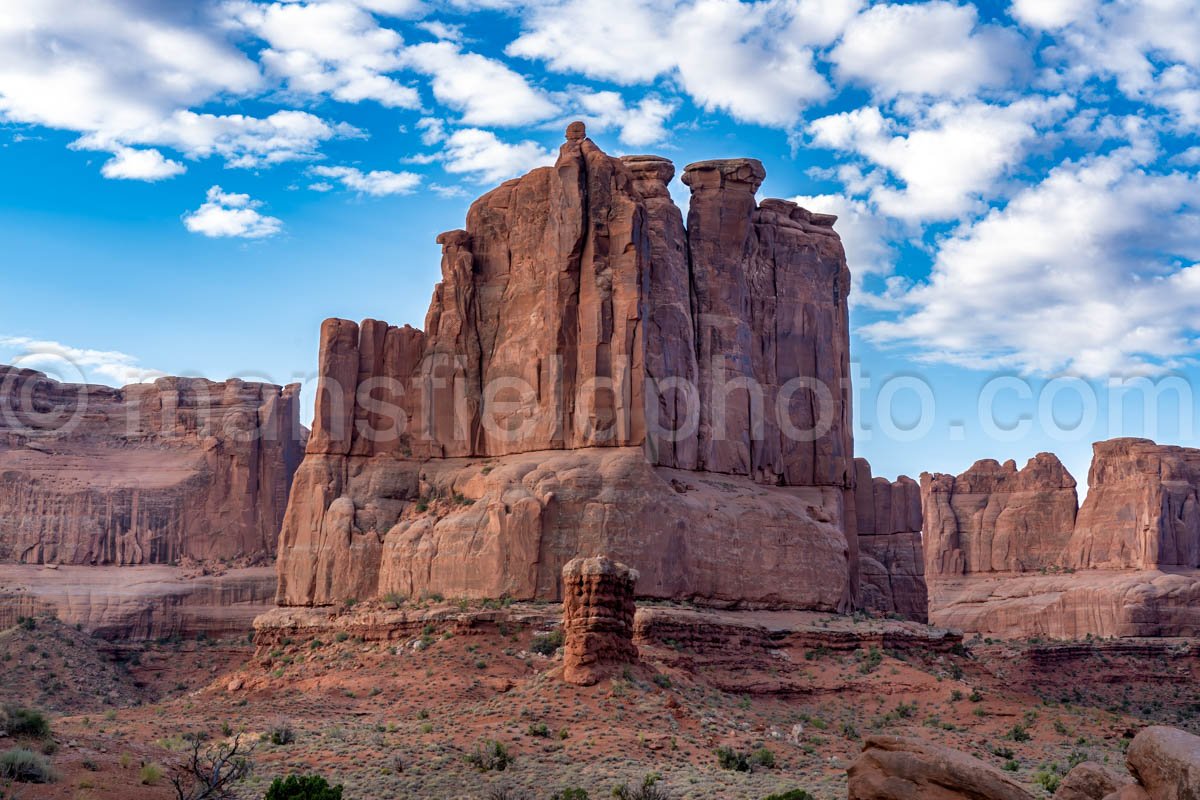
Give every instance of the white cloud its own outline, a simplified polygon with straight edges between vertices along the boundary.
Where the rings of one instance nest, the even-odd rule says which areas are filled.
[[[118,149],[115,155],[102,165],[101,172],[104,177],[112,179],[126,179],[150,181],[156,181],[184,173],[187,169],[180,163],[166,158],[157,149],[135,149],[126,147]]]
[[[309,95],[328,95],[338,100],[354,103],[372,99],[388,107],[417,108],[420,104],[419,92],[387,75],[403,67],[403,39],[397,32],[380,25],[370,13],[347,2],[279,2],[264,4],[241,1],[224,6],[233,22],[269,44],[258,56],[268,72],[282,80],[290,92]],[[358,3],[377,8],[380,4]]]
[[[192,158],[202,158],[214,155],[222,156],[231,167],[258,167],[296,160],[316,159],[319,145],[329,139],[362,137],[362,132],[344,123],[333,125],[308,112],[289,110],[278,111],[263,119],[236,114],[226,115],[200,114],[182,109],[155,123],[128,134],[126,138],[140,143],[171,147]],[[87,149],[107,149],[121,146],[121,141],[106,141],[95,134],[83,137],[76,145]]]
[[[924,352],[926,358],[979,368],[1011,368],[1040,373],[1067,371],[1088,376],[1150,370],[1160,365],[1173,366],[1196,350],[1200,315],[1200,177],[1183,173],[1153,174],[1142,168],[1146,154],[1129,147],[1104,157],[1059,165],[1039,184],[1024,189],[1005,207],[958,231],[940,244],[931,278],[904,296],[910,311],[897,320],[872,324],[863,333],[876,341],[908,344]]]
[[[589,129],[604,130],[615,127],[619,129],[619,139],[624,144],[632,146],[643,146],[659,143],[667,139],[666,121],[678,107],[677,103],[663,100],[655,96],[645,97],[633,106],[627,106],[620,93],[613,91],[579,93],[577,100]]]
[[[379,170],[373,170],[365,173],[356,168],[341,166],[335,167],[318,166],[310,168],[309,172],[315,176],[337,180],[346,187],[355,191],[377,197],[393,195],[404,195],[412,193],[421,182],[421,176],[411,172],[395,172]]]
[[[832,43],[862,4],[861,0],[769,0],[746,4],[733,0],[696,0],[680,3],[663,0],[620,0],[604,4],[580,0],[535,4],[527,11],[522,35],[507,48],[510,55],[543,60],[554,71],[575,73],[625,84],[646,83],[668,74],[704,109],[724,111],[741,120],[776,126],[793,125],[806,105],[829,96],[830,88],[814,65],[814,49]]]
[[[76,348],[56,341],[0,335],[0,348],[12,351],[13,355],[4,357],[4,362],[19,367],[38,370],[57,380],[74,383],[91,381],[100,378],[119,386],[152,381],[167,374],[159,370],[139,366],[137,358],[124,352]]]
[[[212,238],[220,237],[263,238],[274,235],[282,229],[282,221],[277,218],[263,215],[258,210],[264,203],[252,199],[247,194],[225,193],[220,186],[214,185],[207,192],[205,202],[196,210],[184,215],[183,220],[187,230]]]
[[[1035,140],[1044,126],[1060,117],[1073,104],[1069,97],[1028,97],[1005,106],[976,102],[942,102],[919,110],[917,122],[906,124],[884,116],[876,107],[866,107],[821,118],[809,125],[817,145],[852,153],[888,171],[904,188],[898,188],[880,181],[870,190],[872,200],[884,214],[907,220],[954,219],[977,208],[1004,174],[1024,159],[1026,147]]]
[[[543,120],[557,113],[558,108],[542,91],[530,85],[524,77],[501,62],[475,53],[463,53],[455,43],[442,41],[416,44],[405,51],[405,61],[415,69],[430,76],[434,95],[439,102],[461,112],[463,124],[515,126]]]
[[[893,274],[897,255],[889,242],[896,234],[891,224],[872,210],[866,202],[841,195],[824,194],[792,197],[792,201],[813,212],[835,214],[839,217],[834,228],[841,238],[851,272],[854,291],[850,296],[853,302],[876,306],[884,305],[877,296],[863,291],[863,280],[866,275],[885,277]]]
[[[1095,0],[1013,0],[1011,10],[1015,19],[1033,28],[1047,30],[1052,30],[1082,19],[1094,13]]]
[[[979,26],[976,7],[937,0],[925,3],[874,6],[852,20],[831,55],[840,77],[868,86],[876,95],[887,98],[905,94],[958,97],[973,95],[982,88],[1004,86],[1027,59],[1024,41],[1015,31],[994,26]]]
[[[430,117],[423,117],[416,123],[416,127],[421,131],[421,140],[424,145],[431,146],[437,144],[445,140],[446,136],[445,125],[444,121],[438,118]]]
[[[445,171],[455,174],[469,174],[478,183],[494,183],[523,174],[536,167],[552,164],[555,158],[554,154],[532,141],[525,141],[515,144],[503,142],[491,131],[472,128],[457,130],[448,139],[443,153]]]
[[[435,37],[435,38],[454,42],[461,42],[464,38],[462,25],[448,23],[438,20],[428,20],[417,23],[417,27]]]

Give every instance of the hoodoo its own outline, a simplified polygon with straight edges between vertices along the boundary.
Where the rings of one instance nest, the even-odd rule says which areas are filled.
[[[753,158],[707,161],[687,166],[682,180],[693,192],[686,223],[666,190],[675,168],[656,156],[609,157],[573,122],[555,164],[502,184],[471,205],[464,229],[442,234],[442,280],[435,288],[423,331],[376,321],[329,320],[322,326],[315,428],[293,490],[280,540],[279,604],[321,605],[394,593],[559,600],[561,567],[578,556],[602,553],[638,570],[637,595],[717,603],[843,609],[856,606],[858,565],[847,319],[848,269],[832,216],[812,213],[788,201],[754,199],[766,171]]]

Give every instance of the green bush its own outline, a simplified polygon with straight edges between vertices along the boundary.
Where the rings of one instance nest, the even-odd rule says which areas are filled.
[[[152,763],[147,763],[142,766],[139,772],[139,779],[141,784],[149,786],[156,785],[162,777],[163,771],[159,765]]]
[[[285,778],[276,778],[267,790],[264,800],[342,800],[343,786],[339,785],[331,787],[325,779],[318,775],[299,776],[295,775],[290,775]]]
[[[1033,777],[1034,782],[1041,786],[1048,794],[1052,795],[1057,791],[1062,779],[1061,775],[1050,769],[1042,768]]]
[[[741,772],[749,772],[751,768],[750,759],[748,755],[731,748],[722,746],[717,749],[716,753],[719,766],[723,769]]]
[[[12,737],[25,737],[41,739],[47,739],[50,735],[50,727],[46,718],[41,712],[13,705],[6,705],[0,713],[0,730],[4,730]]]
[[[612,797],[618,800],[670,800],[668,793],[657,785],[661,778],[657,773],[652,773],[644,777],[642,784],[638,787],[631,789],[626,783],[616,787],[612,790]]]
[[[805,790],[799,789],[795,789],[782,793],[772,794],[762,799],[764,800],[815,800],[812,795]]]
[[[293,729],[288,724],[281,724],[271,729],[269,733],[269,739],[272,744],[278,746],[284,746],[293,743],[296,737]]]
[[[776,764],[775,755],[770,749],[764,747],[757,750],[751,755],[750,760],[753,765],[761,766],[767,768],[774,768]]]
[[[551,800],[589,800],[589,795],[587,791],[581,788],[565,788],[552,795]]]
[[[564,634],[562,630],[556,630],[546,634],[537,634],[533,637],[530,649],[534,652],[546,656],[553,656],[558,649],[564,643]]]
[[[493,740],[489,740],[477,746],[475,751],[465,757],[466,762],[481,772],[498,771],[504,771],[514,760],[503,743]]]
[[[22,748],[15,748],[0,753],[0,780],[27,783],[49,783],[54,782],[58,779],[58,775],[45,757],[28,749]]]

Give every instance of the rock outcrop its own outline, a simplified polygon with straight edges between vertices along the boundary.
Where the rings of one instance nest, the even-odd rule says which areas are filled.
[[[251,630],[254,619],[272,607],[275,590],[275,573],[271,565],[231,569],[212,574],[168,566],[65,566],[52,568],[22,564],[0,564],[0,630],[13,626],[22,617],[52,616],[91,635],[115,641],[205,636],[211,637],[244,636]]]
[[[1063,566],[1086,569],[1194,569],[1200,567],[1200,449],[1159,445],[1147,439],[1121,438],[1096,443],[1089,475],[1089,492],[1081,508]]]
[[[379,322],[329,320],[322,326],[316,420],[284,522],[278,564],[280,605],[319,605],[396,593],[559,600],[561,567],[577,556],[600,552],[638,568],[640,596],[847,610],[857,604],[857,528],[854,515],[847,316],[848,269],[830,216],[813,214],[785,200],[754,201],[764,170],[750,158],[690,164],[682,177],[693,193],[686,228],[666,189],[674,167],[654,156],[609,157],[573,124],[556,163],[500,185],[470,206],[465,229],[442,234],[442,280],[435,289],[423,331]]]
[[[1019,473],[1012,462],[981,461],[961,476],[922,475],[922,492],[925,524],[926,574],[930,596],[930,619],[936,624],[991,636],[1011,637],[1044,636],[1075,638],[1086,636],[1192,636],[1200,631],[1200,511],[1200,450],[1157,445],[1145,439],[1118,439],[1095,443],[1087,499],[1076,513],[1074,481],[1054,456],[1040,453]]]
[[[928,600],[924,574],[924,559],[922,547],[922,515],[920,485],[905,475],[892,482],[880,477],[872,478],[870,463],[859,457],[855,460],[856,472],[855,502],[859,549],[859,567],[862,604],[866,609],[917,621],[926,621]]]
[[[1058,800],[1102,800],[1132,782],[1129,776],[1092,761],[1085,761],[1075,766],[1063,779],[1054,796]]]
[[[305,433],[298,419],[299,385],[283,387],[237,380],[215,383],[202,379],[170,378],[120,388],[59,383],[36,371],[0,366],[0,562],[39,564],[112,565],[170,564],[182,560],[266,560],[274,553],[294,471],[302,458]]]
[[[862,753],[848,770],[848,800],[1032,800],[1032,796],[999,770],[971,756],[944,746],[920,740],[895,736],[871,736],[866,739]]]
[[[562,570],[564,651],[563,678],[568,682],[583,686],[590,686],[611,675],[614,669],[637,662],[638,651],[633,642],[635,606],[634,597],[638,573],[625,565],[603,557],[573,559]]]
[[[1150,726],[1139,732],[1130,744],[1126,760],[1130,771],[1152,800],[1197,800],[1200,796],[1200,737],[1179,729],[1163,726]]]

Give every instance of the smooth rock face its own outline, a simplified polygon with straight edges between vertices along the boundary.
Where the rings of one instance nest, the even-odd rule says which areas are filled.
[[[0,366],[0,562],[43,564],[116,565],[168,564],[182,560],[268,560],[274,553],[293,474],[302,456],[306,433],[299,423],[299,385],[283,387],[237,380],[216,383],[201,379],[169,378],[121,388],[58,383],[35,371]]]
[[[683,176],[693,193],[687,230],[665,187],[673,174],[671,162],[652,156],[608,157],[574,124],[555,164],[498,186],[470,206],[465,229],[442,234],[442,280],[435,288],[423,332],[374,321],[327,320],[321,331],[320,377],[315,427],[279,539],[280,604],[323,604],[393,592],[558,599],[560,568],[576,556],[605,553],[640,570],[639,595],[846,609],[857,604],[858,538],[855,534],[846,298],[850,276],[831,216],[811,214],[789,202],[753,198],[764,173],[759,163],[745,158],[690,165]]]
[[[1147,439],[1122,438],[1095,443],[1089,478],[1089,491],[1080,511],[1064,566],[1107,569],[1200,568],[1200,449],[1158,445]]]
[[[638,573],[625,565],[602,557],[573,559],[562,570],[563,587],[564,680],[579,685],[590,686],[609,676],[616,667],[637,662],[638,650],[633,643],[635,606],[634,597]]]
[[[863,608],[922,622],[927,620],[928,603],[922,547],[922,519],[920,486],[908,476],[900,476],[894,483],[882,478],[872,478],[870,464],[859,457],[855,460],[856,472],[855,507],[858,535],[861,595]]]
[[[209,637],[242,636],[251,630],[254,618],[271,608],[275,591],[275,572],[272,566],[249,567],[208,574],[167,566],[66,566],[51,568],[25,564],[0,564],[0,630],[16,625],[19,617],[55,616],[64,623],[101,638],[118,641],[162,638],[174,636],[193,638],[202,634]]]
[[[1152,800],[1200,800],[1200,738],[1185,731],[1165,726],[1150,726],[1139,732],[1134,738],[1127,753],[1127,765]]]
[[[971,756],[943,746],[919,740],[893,736],[871,736],[865,741],[863,752],[848,770],[848,800],[1032,800],[1032,796],[997,769]]]
[[[1127,775],[1095,762],[1085,761],[1075,766],[1064,778],[1054,796],[1058,800],[1101,800],[1126,785],[1132,783],[1132,779]]]
[[[1002,465],[991,459],[980,460],[960,476],[924,473],[921,480],[925,529],[926,576],[931,583],[944,576],[997,572],[1032,572],[1057,564],[1073,532],[1078,501],[1075,481],[1055,455],[1041,452],[1019,471],[1011,460]]]

